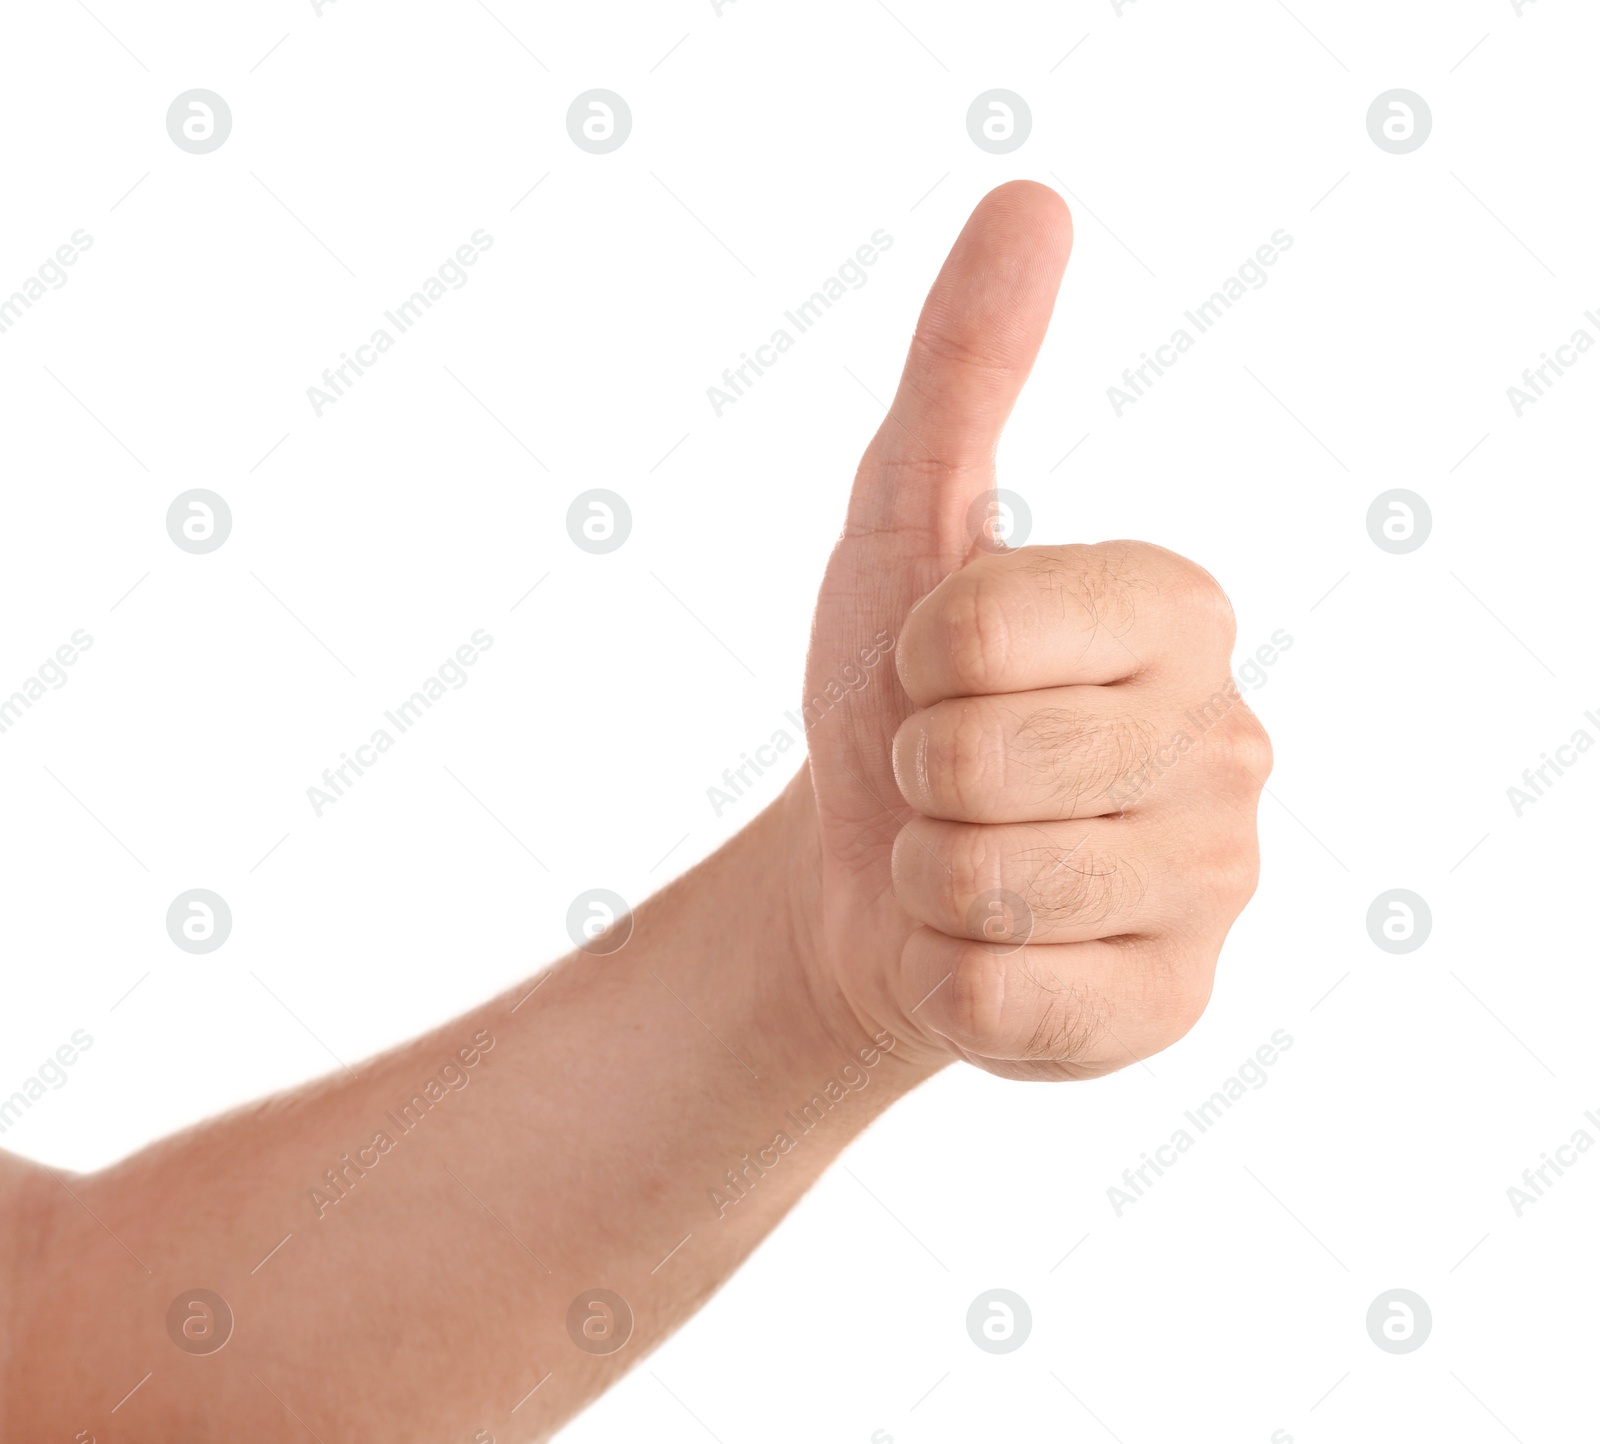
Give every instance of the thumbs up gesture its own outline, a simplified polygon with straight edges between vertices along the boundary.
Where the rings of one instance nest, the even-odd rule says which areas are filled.
[[[1109,1072],[1162,1050],[1190,1030],[1208,1002],[1221,943],[1257,883],[1256,805],[1272,759],[1266,735],[1230,678],[1233,612],[1218,584],[1199,566],[1155,545],[1124,541],[1005,549],[988,526],[997,441],[1043,340],[1071,246],[1071,215],[1053,190],[1016,181],[985,196],[961,232],[924,305],[894,401],[862,460],[817,604],[806,677],[809,769],[796,780],[811,837],[816,957],[823,983],[870,1036],[886,1032],[923,1067],[961,1057],[1006,1077],[1083,1078]],[[839,695],[838,675],[873,657],[865,684]]]

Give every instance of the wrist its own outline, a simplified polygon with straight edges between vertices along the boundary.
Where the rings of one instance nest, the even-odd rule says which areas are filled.
[[[931,1056],[918,1038],[888,1009],[867,1007],[842,986],[839,965],[824,919],[827,875],[809,764],[804,764],[772,805],[729,846],[747,846],[752,863],[773,888],[772,915],[782,934],[786,996],[781,1003],[797,1034],[807,1038],[814,1057],[824,1067],[867,1054],[880,1054],[891,1061],[886,1071],[894,1080],[897,1097],[940,1070],[950,1059]]]

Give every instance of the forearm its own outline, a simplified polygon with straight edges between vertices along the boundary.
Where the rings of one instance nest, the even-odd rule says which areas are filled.
[[[541,978],[378,1060],[194,1130],[57,1193],[29,1331],[12,1385],[25,1438],[115,1425],[118,1439],[172,1440],[175,1419],[244,1431],[250,1438],[303,1438],[290,1409],[324,1438],[469,1439],[475,1430],[550,1429],[606,1387],[699,1306],[784,1214],[850,1138],[926,1073],[867,1032],[813,981],[804,913],[812,882],[794,862],[816,853],[793,835],[804,811],[781,802],[715,856],[635,912],[629,943],[611,956],[572,955]],[[187,1355],[167,1336],[167,1306],[194,1288],[214,1290],[234,1312],[234,1336],[215,1354]],[[611,1353],[620,1329],[597,1307],[574,1339],[568,1313],[579,1296],[600,1288],[621,1297],[632,1315],[631,1336]],[[99,1304],[89,1319],[56,1311],[69,1279],[95,1278]],[[150,1370],[153,1374],[110,1420],[110,1410]]]
[[[166,1443],[194,1438],[451,1441],[544,1437],[691,1313],[734,1269],[853,1135],[899,1095],[957,1056],[1006,1078],[1092,1078],[1153,1054],[1182,1037],[1206,1006],[1223,937],[1256,884],[1255,804],[1272,758],[1265,734],[1225,677],[1234,637],[1232,609],[1209,573],[1173,553],[1135,542],[1008,549],[992,464],[1001,431],[1041,343],[1070,245],[1070,216],[1053,192],[1015,182],[990,193],[965,226],[925,304],[899,390],[853,484],[848,517],[819,592],[803,693],[808,761],[777,803],[717,855],[638,910],[625,947],[572,955],[542,978],[383,1058],[199,1128],[90,1179],[49,1179],[8,1210],[0,1168],[0,1266],[19,1254],[39,1261],[0,1333],[0,1418],[17,1437]],[[228,1339],[183,1312],[198,1289],[235,1318]],[[1146,784],[1156,748],[1184,757],[1158,788]]]

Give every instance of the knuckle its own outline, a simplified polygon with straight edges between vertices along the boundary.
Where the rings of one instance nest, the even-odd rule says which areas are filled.
[[[1230,601],[1220,585],[1210,573],[1195,563],[1179,557],[1170,588],[1171,603],[1192,626],[1208,639],[1218,642],[1230,652],[1236,633],[1236,618]]]
[[[1259,852],[1252,829],[1248,837],[1239,840],[1235,845],[1221,849],[1213,862],[1214,887],[1219,898],[1232,915],[1237,915],[1254,895],[1259,879]]]
[[[941,991],[945,999],[938,1029],[960,1050],[979,1057],[1000,1057],[1036,1062],[1067,1063],[1088,1055],[1106,1027],[1107,1010],[1104,1001],[1081,983],[1057,981],[1030,964],[1026,952],[1002,955],[971,942],[953,960],[949,981]]]
[[[1171,988],[1168,1008],[1162,1020],[1169,1045],[1187,1035],[1201,1020],[1212,997],[1214,975],[1209,967],[1201,968],[1193,967],[1183,971]]]
[[[1271,770],[1273,759],[1272,747],[1264,726],[1247,706],[1237,703],[1216,725],[1206,740],[1214,765],[1221,768],[1230,781],[1260,790]]]
[[[1167,613],[1181,620],[1190,632],[1231,649],[1236,629],[1235,614],[1226,593],[1211,573],[1188,557],[1148,543],[1123,542],[1107,544],[1117,549],[1123,565],[1130,573],[1149,578],[1149,582]]]
[[[961,947],[953,960],[949,982],[942,991],[945,997],[941,1030],[956,1046],[981,1054],[990,1049],[997,1038],[1005,997],[1004,959],[991,950],[976,944],[968,944]]]
[[[955,588],[944,613],[944,644],[951,678],[961,695],[984,695],[997,690],[1006,669],[1012,643],[1012,630],[1003,582],[975,566],[965,584]]]
[[[948,903],[952,916],[964,919],[973,900],[986,893],[1003,889],[1004,881],[993,829],[980,825],[957,825],[950,832],[947,847],[948,884],[949,890]]]
[[[1263,784],[1270,775],[1274,764],[1274,751],[1269,734],[1254,712],[1247,710],[1243,719],[1248,733],[1248,754],[1246,758],[1251,774]]]
[[[976,819],[984,816],[1005,787],[1005,752],[980,708],[960,701],[946,705],[928,729],[925,762],[928,793],[936,806],[963,818]]]
[[[1199,954],[1199,949],[1186,948],[1162,960],[1149,975],[1143,1001],[1146,1017],[1156,1034],[1169,1046],[1183,1037],[1197,1025],[1209,1005],[1214,985],[1214,959]]]

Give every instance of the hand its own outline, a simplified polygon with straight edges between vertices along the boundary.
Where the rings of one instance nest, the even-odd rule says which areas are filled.
[[[1071,234],[1064,206],[1044,188],[1015,183],[987,197],[962,233],[928,300],[890,416],[866,454],[819,601],[807,680],[810,759],[775,807],[636,911],[627,947],[597,958],[581,951],[410,1044],[162,1141],[96,1173],[75,1178],[0,1157],[0,1438],[61,1439],[89,1424],[130,1444],[204,1437],[442,1439],[479,1422],[494,1436],[546,1437],[706,1300],[859,1131],[929,1073],[958,1055],[1012,1076],[1088,1076],[1158,1050],[1186,1030],[1205,1003],[1218,947],[1255,881],[1254,805],[1268,759],[1262,734],[1227,680],[1232,617],[1210,577],[1170,553],[1131,543],[996,552],[979,535],[997,437],[1045,332]],[[177,1368],[171,1302],[203,1284],[236,1306],[240,1340],[216,1367]],[[626,1306],[605,1340],[580,1328],[595,1289]],[[401,1342],[425,1337],[440,1344],[395,1368]],[[63,1311],[59,1300],[93,1293],[93,1310]]]
[[[1221,942],[1256,886],[1255,804],[1271,763],[1266,735],[1230,680],[1233,612],[1215,581],[1202,568],[1154,545],[1125,542],[1004,550],[982,528],[998,438],[1041,344],[1071,246],[1071,221],[1064,203],[1046,187],[1019,181],[996,189],[974,210],[926,300],[894,403],[858,468],[846,523],[819,595],[806,678],[810,768],[796,782],[801,807],[814,812],[816,949],[823,978],[869,1035],[886,1028],[926,1067],[960,1056],[1007,1077],[1083,1078],[1108,1072],[1168,1047],[1196,1023],[1208,1000]]]

